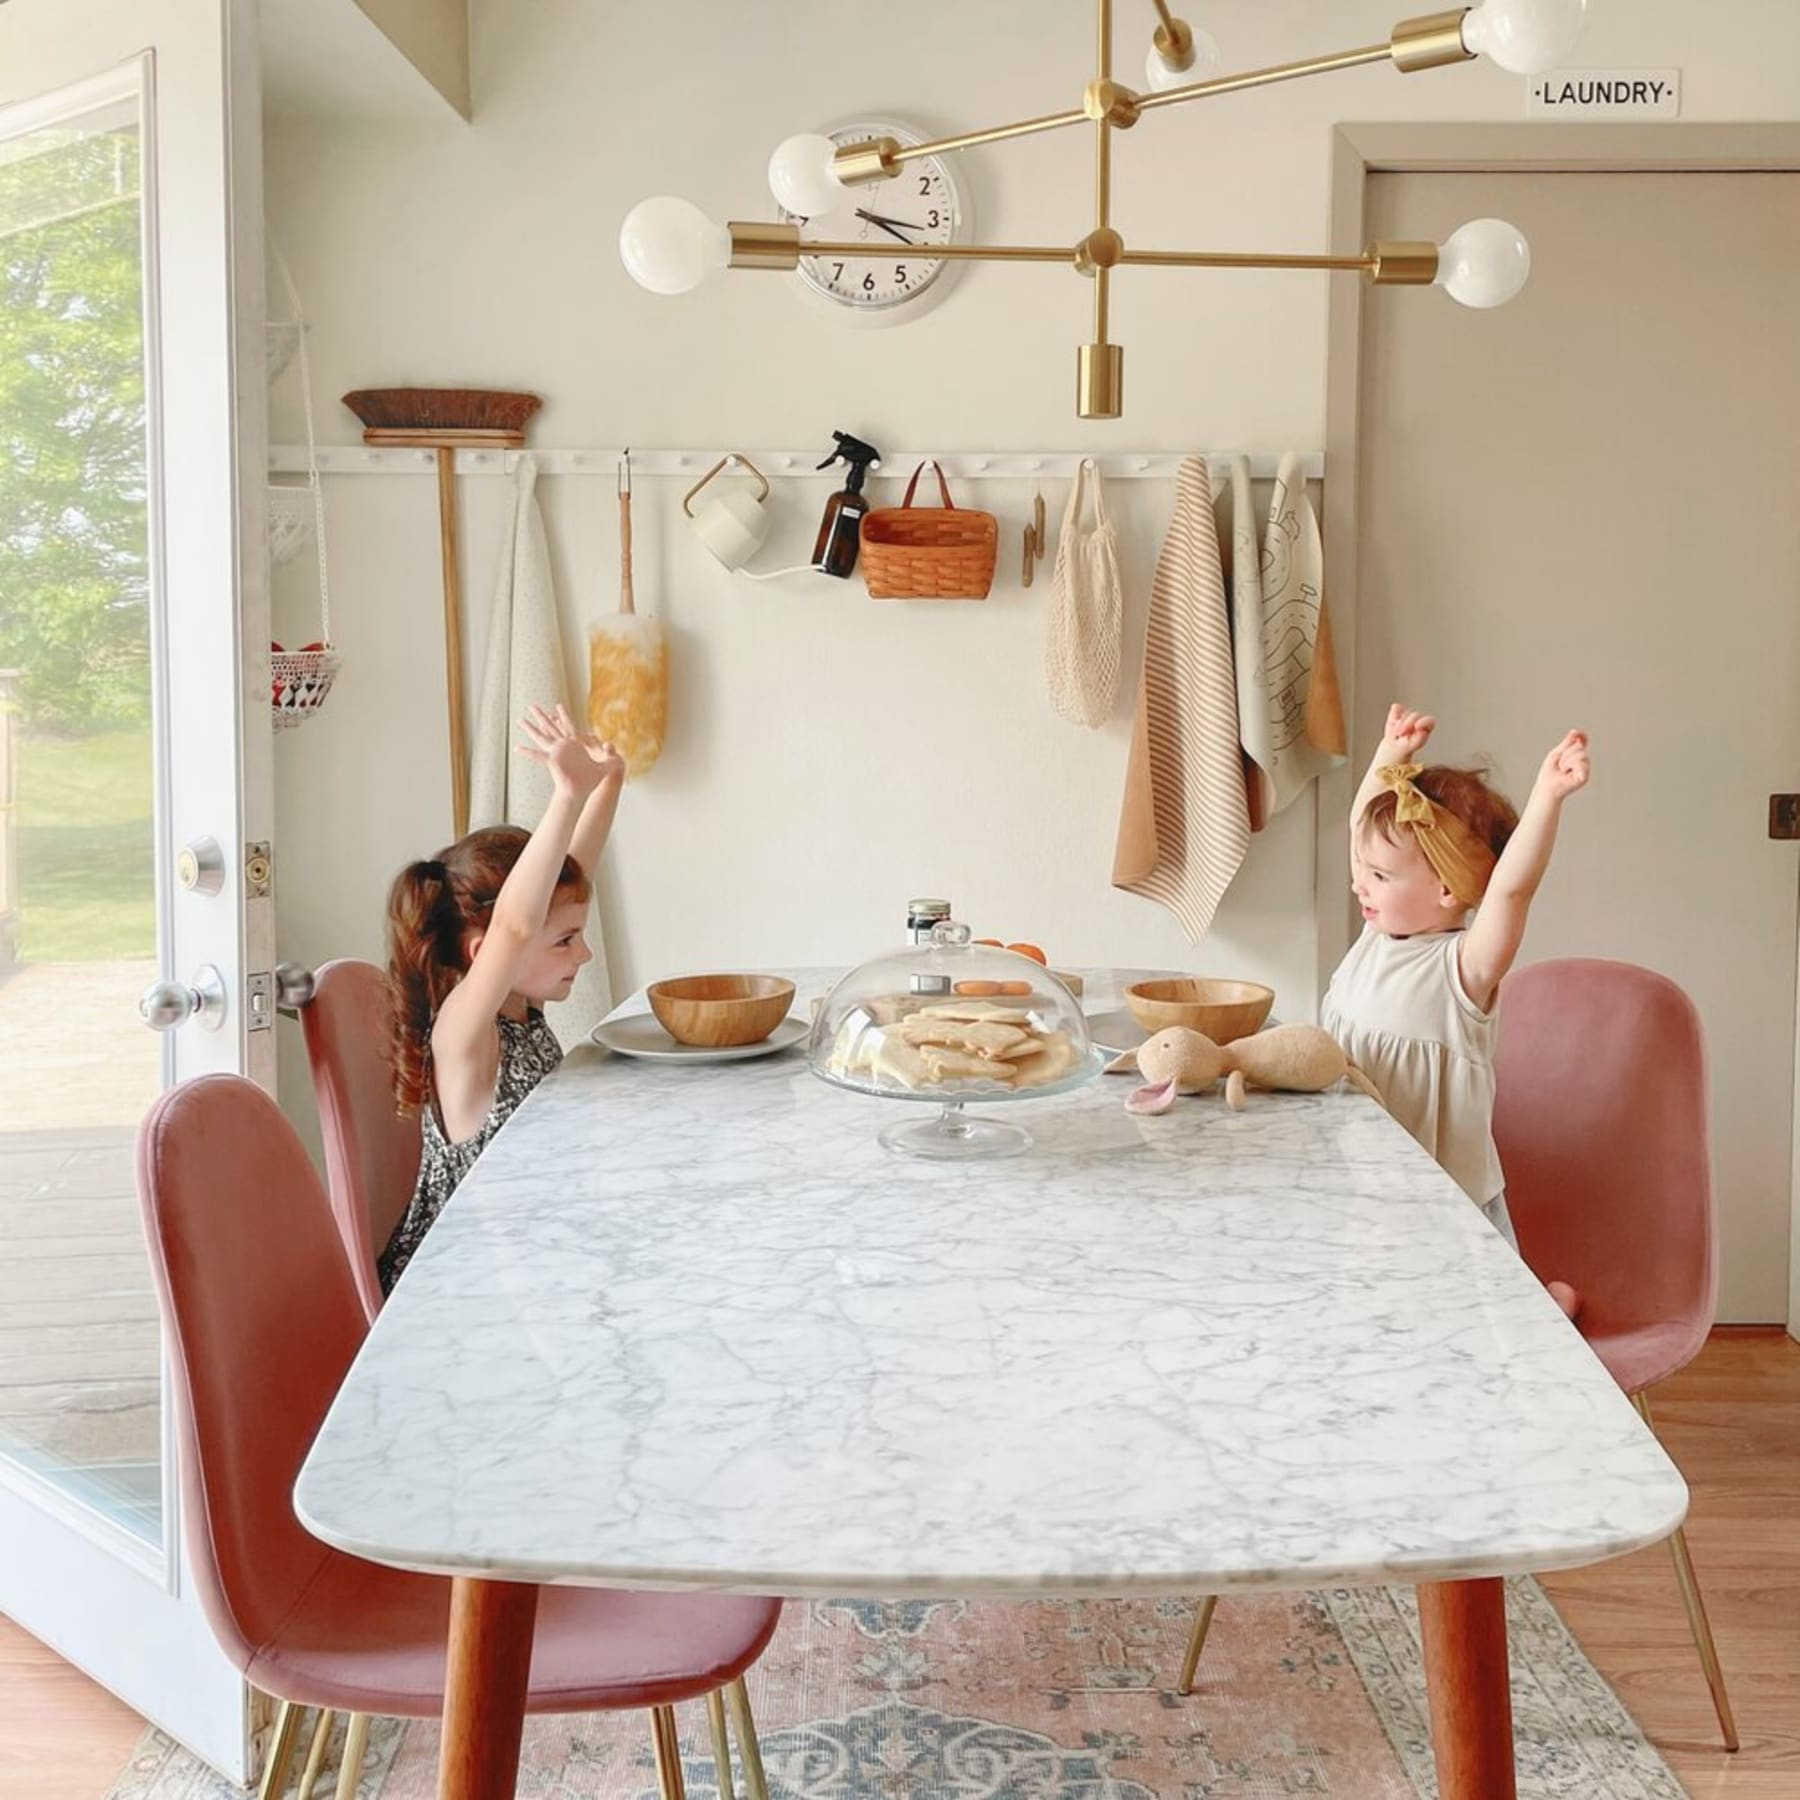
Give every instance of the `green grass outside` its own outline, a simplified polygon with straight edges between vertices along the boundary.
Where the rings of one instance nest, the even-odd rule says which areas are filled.
[[[77,738],[28,735],[19,744],[20,956],[27,963],[69,962],[153,957],[155,950],[151,738],[147,727]]]

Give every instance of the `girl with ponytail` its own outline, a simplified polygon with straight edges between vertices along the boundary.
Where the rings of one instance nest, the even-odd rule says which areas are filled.
[[[474,831],[431,858],[411,863],[396,876],[388,906],[391,1055],[398,1108],[421,1113],[422,1157],[413,1200],[377,1261],[382,1288],[388,1293],[461,1179],[515,1108],[561,1060],[561,1050],[540,1007],[568,996],[578,970],[592,958],[584,933],[595,867],[610,830],[624,778],[624,761],[612,745],[578,733],[565,707],[551,713],[535,706],[522,722],[521,752],[546,766],[554,783],[551,802],[533,832],[503,825]]]

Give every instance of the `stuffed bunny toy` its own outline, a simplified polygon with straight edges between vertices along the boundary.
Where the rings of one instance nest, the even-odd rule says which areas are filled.
[[[1204,1093],[1225,1077],[1227,1103],[1235,1110],[1244,1110],[1247,1088],[1318,1093],[1342,1080],[1381,1103],[1380,1091],[1347,1058],[1332,1036],[1317,1026],[1295,1024],[1273,1028],[1221,1047],[1203,1034],[1180,1026],[1166,1029],[1111,1063],[1107,1072],[1130,1072],[1135,1067],[1148,1081],[1127,1098],[1127,1108],[1135,1113],[1158,1114],[1168,1110],[1178,1095]]]

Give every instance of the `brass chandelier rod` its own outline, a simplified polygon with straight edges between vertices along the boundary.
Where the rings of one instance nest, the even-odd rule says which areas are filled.
[[[1136,103],[1140,112],[1200,98],[1273,85],[1295,79],[1392,60],[1399,61],[1392,41],[1229,76],[1215,78],[1138,96]],[[1466,60],[1465,52],[1455,60]],[[1413,68],[1433,65],[1413,64]]]
[[[1302,270],[1361,272],[1381,284],[1429,285],[1436,275],[1438,248],[1430,243],[1378,242],[1359,255],[1329,255],[1206,251],[1134,250],[1120,246],[1112,262],[1103,267],[1091,266],[1092,238],[1072,246],[937,244],[929,246],[929,259],[1058,264],[1083,269],[1098,278],[1116,266]],[[803,256],[865,258],[870,254],[867,242],[802,239],[797,225],[736,221],[730,224],[733,267],[792,270]]]
[[[1420,17],[1398,23],[1387,41],[1154,92],[1139,93],[1111,84],[1111,0],[1102,0],[1100,79],[1090,91],[1090,106],[1096,89],[1105,89],[1109,107],[1107,123],[1128,128],[1143,111],[1387,61],[1405,74],[1474,58],[1462,43],[1460,28],[1465,8]],[[910,161],[1083,123],[1095,114],[1086,106],[906,146],[889,137],[845,146],[835,157],[839,178],[850,185],[890,177]],[[1165,30],[1175,23],[1164,0],[1154,0]]]

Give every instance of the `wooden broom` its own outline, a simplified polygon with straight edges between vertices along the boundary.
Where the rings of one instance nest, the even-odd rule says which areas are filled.
[[[425,448],[435,450],[440,509],[440,531],[454,834],[459,839],[468,831],[470,770],[462,678],[461,618],[454,455],[457,448],[514,449],[524,446],[526,424],[542,403],[540,397],[529,393],[474,389],[393,388],[355,391],[343,396],[343,402],[364,424],[363,441],[372,446]]]

